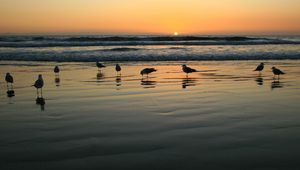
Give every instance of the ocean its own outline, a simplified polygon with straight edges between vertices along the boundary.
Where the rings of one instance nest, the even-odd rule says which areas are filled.
[[[290,59],[300,59],[300,36],[292,35],[294,36],[200,36],[196,35],[186,36],[127,36],[113,35],[109,36],[91,35],[74,35],[68,36],[64,35],[54,36],[0,36],[0,60],[37,61],[80,62],[105,61],[160,61],[209,60],[267,60]]]

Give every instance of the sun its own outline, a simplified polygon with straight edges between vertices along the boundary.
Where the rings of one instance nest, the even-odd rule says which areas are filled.
[[[174,32],[174,36],[178,36],[179,35],[178,32]]]

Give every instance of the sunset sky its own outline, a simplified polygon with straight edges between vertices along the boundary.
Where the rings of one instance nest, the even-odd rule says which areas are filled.
[[[176,32],[183,34],[215,34],[238,33],[300,33],[300,0],[0,0],[0,33],[89,33],[112,34],[170,34]]]

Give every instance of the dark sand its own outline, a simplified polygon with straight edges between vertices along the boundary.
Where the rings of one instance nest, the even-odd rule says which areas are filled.
[[[190,75],[188,80],[181,71],[180,65],[186,62],[133,62],[121,63],[123,69],[121,78],[117,77],[112,63],[104,63],[109,66],[103,70],[103,75],[99,75],[94,63],[9,62],[1,61],[0,71],[1,75],[0,102],[0,169],[5,170],[35,169],[39,170],[76,169],[129,169],[134,170],[177,169],[181,170],[194,169],[234,169],[239,170],[249,169],[265,170],[274,169],[295,170],[300,168],[300,102],[300,61],[283,60],[281,61],[265,61],[266,66],[261,75],[252,71],[261,61],[232,61],[188,62],[188,65],[201,71]],[[45,85],[43,92],[45,102],[44,106],[36,104],[36,90],[31,86],[36,79],[38,74],[43,74]],[[15,96],[10,98],[6,94],[6,85],[4,78],[6,72],[11,72],[15,79]],[[156,67],[158,71],[142,81],[138,71],[145,67]],[[287,73],[278,80],[274,80],[270,67],[277,66]],[[60,65],[62,71],[60,75],[60,83],[55,83],[53,68],[56,64]]]

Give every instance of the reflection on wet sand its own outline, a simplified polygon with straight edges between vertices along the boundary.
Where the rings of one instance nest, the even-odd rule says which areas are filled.
[[[143,87],[144,88],[155,88],[156,86],[156,81],[150,80],[148,79],[150,78],[142,78],[141,80],[141,84]]]
[[[196,79],[194,78],[190,78],[186,77],[188,78],[183,78],[182,81],[182,88],[184,89],[189,86],[196,86]]]
[[[122,82],[121,84],[122,80],[120,75],[118,75],[118,77],[117,75],[115,80],[116,82],[116,86],[121,86]]]
[[[44,111],[45,109],[45,103],[46,105],[45,100],[43,97],[37,97],[36,100],[36,104],[39,105],[40,105],[41,109],[41,111]]]
[[[262,77],[258,77],[254,80],[257,82],[257,85],[261,85],[260,86],[264,84],[264,79]]]
[[[15,96],[15,94],[14,90],[7,90],[7,97],[9,97],[10,98]]]
[[[60,86],[60,79],[59,75],[55,77],[55,84],[57,87]]]
[[[278,80],[274,80],[271,84],[271,88],[272,90],[276,88],[283,88],[284,86],[284,84]]]
[[[103,73],[99,71],[96,75],[97,80],[100,80],[104,78],[104,74]]]

